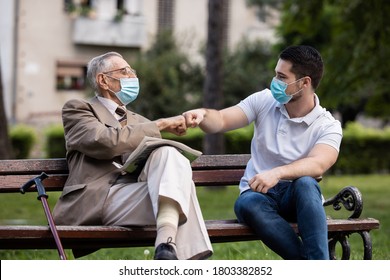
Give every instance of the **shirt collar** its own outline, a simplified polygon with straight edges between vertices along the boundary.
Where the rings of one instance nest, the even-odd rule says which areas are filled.
[[[319,99],[317,95],[315,94],[314,93],[315,103],[315,107],[306,115],[302,117],[296,118],[290,118],[286,109],[285,106],[279,103],[275,106],[280,110],[283,115],[287,117],[290,121],[297,123],[305,122],[308,126],[312,124],[323,112],[324,110],[320,105]]]
[[[126,111],[126,109],[118,105],[117,103],[110,99],[99,96],[97,96],[98,100],[109,110],[112,115],[114,115],[117,108],[117,107],[121,107],[122,108]]]

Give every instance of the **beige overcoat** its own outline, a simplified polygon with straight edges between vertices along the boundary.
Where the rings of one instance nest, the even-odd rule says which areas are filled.
[[[91,101],[77,100],[70,100],[64,106],[62,112],[65,135],[69,173],[62,195],[53,210],[53,216],[56,223],[60,225],[102,225],[102,209],[109,190],[120,174],[112,161],[121,162],[122,155],[133,151],[141,141],[145,135],[155,137],[161,137],[160,132],[155,124],[142,116],[128,111],[127,116],[127,125],[123,128],[111,113],[95,97]]]

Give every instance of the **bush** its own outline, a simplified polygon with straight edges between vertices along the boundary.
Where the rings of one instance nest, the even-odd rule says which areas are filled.
[[[390,173],[390,128],[382,130],[378,129],[367,128],[357,123],[349,123],[343,132],[344,136],[341,144],[339,157],[336,163],[328,172],[334,174],[359,174],[382,173]],[[241,154],[250,153],[250,147],[253,134],[253,125],[225,133],[226,154]],[[183,137],[175,136],[171,134],[163,134],[163,137],[185,143],[191,147],[203,151],[202,147],[204,134],[199,128],[188,130],[188,134]]]
[[[225,153],[230,154],[241,154],[250,153],[250,145],[253,133],[253,125],[252,125],[236,130],[225,133],[224,136],[226,150]],[[205,134],[200,128],[196,128],[187,130],[187,134],[184,136],[178,136],[168,133],[163,132],[161,137],[184,143],[192,148],[197,149],[201,151],[203,150],[203,142]]]
[[[344,135],[340,150],[340,154],[338,160],[332,169],[333,172],[347,174],[355,174],[362,173],[360,174],[377,173],[388,173],[390,170],[390,152],[389,148],[390,142],[390,128],[382,130],[364,127],[358,123],[348,123],[343,132]]]
[[[246,154],[250,153],[251,141],[253,136],[254,128],[253,122],[252,124],[243,128],[225,133],[226,153],[231,154]]]
[[[188,129],[186,135],[182,136],[177,136],[173,134],[165,132],[162,132],[162,137],[168,139],[174,140],[185,144],[189,146],[194,149],[200,150],[201,151],[203,150],[202,146],[204,135],[205,134],[200,128],[197,128],[193,129]]]
[[[64,130],[62,125],[53,125],[46,129],[45,133],[46,139],[46,144],[45,148],[47,157],[50,158],[62,158],[66,156],[65,140],[64,135]]]
[[[17,159],[25,159],[29,157],[31,150],[33,146],[36,142],[37,138],[35,130],[31,127],[21,124],[11,127],[10,132],[11,143],[13,152],[13,157]]]
[[[246,127],[236,130],[225,133],[224,137],[226,150],[225,154],[241,154],[250,153],[250,145],[253,133],[253,125],[251,125]],[[168,133],[162,133],[163,138],[171,139],[185,144],[195,149],[202,151],[203,149],[203,142],[205,134],[200,128],[196,128],[187,130],[187,134],[184,136],[178,136]]]

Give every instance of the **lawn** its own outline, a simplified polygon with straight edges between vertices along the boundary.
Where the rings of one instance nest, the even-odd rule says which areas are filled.
[[[378,219],[381,224],[380,229],[371,231],[373,246],[373,260],[390,260],[390,218],[388,214],[390,209],[390,175],[380,175],[338,176],[326,176],[321,183],[322,190],[326,198],[333,196],[344,186],[351,185],[358,187],[363,196],[364,206],[362,217],[372,217]],[[0,224],[47,224],[41,204],[36,198],[35,192],[24,195],[14,194],[0,194],[0,203],[2,210],[0,214]],[[233,205],[238,193],[237,186],[229,186],[224,188],[197,188],[198,196],[205,219],[217,219],[234,218]],[[276,260],[281,259],[259,241],[241,242],[214,244],[214,254],[210,259],[219,260],[236,260],[247,259]],[[115,260],[126,259],[152,259],[153,248],[149,247],[136,248],[102,249],[81,259],[90,260],[104,260],[111,259]],[[4,260],[27,259],[58,259],[57,250],[0,250],[0,259]],[[360,236],[356,234],[350,237],[351,249],[351,259],[361,259],[363,254],[363,248]],[[337,213],[332,209],[327,209],[328,216],[335,217],[347,217],[348,213],[341,211]],[[49,202],[52,208],[59,193],[50,194]],[[73,260],[73,256],[70,250],[66,250],[68,258]]]

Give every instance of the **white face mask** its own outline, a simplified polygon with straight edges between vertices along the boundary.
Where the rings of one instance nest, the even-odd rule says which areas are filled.
[[[112,78],[120,81],[121,89],[119,92],[115,92],[110,89],[108,90],[115,94],[117,98],[121,101],[123,105],[126,105],[134,101],[137,97],[138,96],[140,87],[138,78],[123,78],[117,79],[119,78],[110,77]]]

